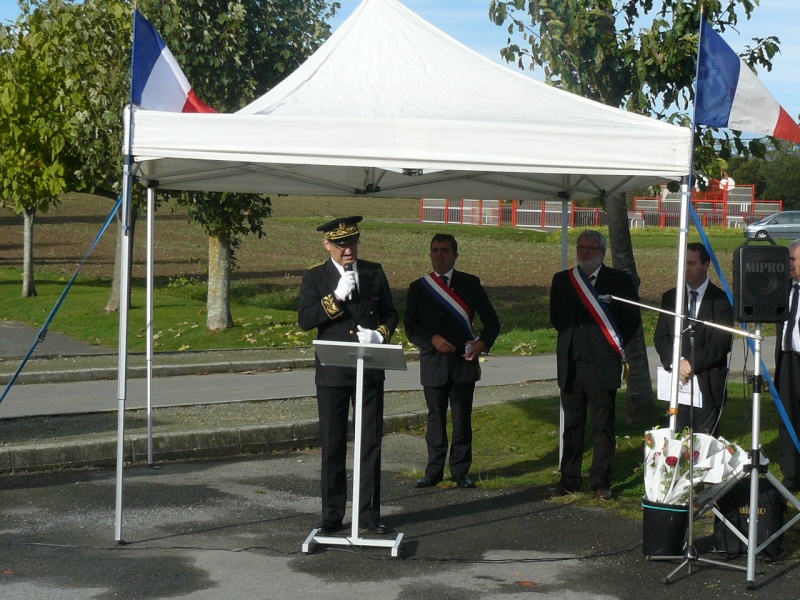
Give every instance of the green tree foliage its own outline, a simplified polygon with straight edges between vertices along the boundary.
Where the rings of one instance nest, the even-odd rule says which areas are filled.
[[[0,155],[0,199],[25,215],[24,240],[23,295],[34,295],[33,278],[33,218],[36,210],[47,211],[65,191],[88,191],[111,197],[115,196],[120,184],[121,111],[124,104],[123,90],[127,88],[128,59],[118,50],[128,45],[130,30],[127,4],[118,0],[75,2],[71,0],[21,0],[21,14],[16,23],[0,25],[0,131],[4,142]]]
[[[0,199],[31,216],[37,207],[44,211],[66,191],[85,191],[115,198],[121,189],[122,112],[129,99],[129,83],[133,2],[126,0],[20,0],[21,16],[14,25],[0,27],[0,134],[5,142],[0,150]],[[138,8],[154,23],[202,99],[222,112],[233,112],[266,92],[305,59],[331,33],[327,21],[340,3],[316,0],[138,0]],[[210,194],[181,197],[192,217],[212,236],[227,240],[231,258],[243,234],[264,235],[264,220],[270,213],[269,198],[250,195]]]
[[[44,14],[38,13],[29,18],[29,27],[25,29],[13,25],[0,27],[0,134],[3,140],[0,157],[0,196],[14,208],[37,207],[44,212],[69,185],[68,145],[75,132],[77,122],[73,110],[76,85],[64,86],[66,70],[61,60],[61,50],[57,42],[48,35],[47,20]]]
[[[756,196],[761,199],[770,200],[783,200],[783,210],[800,210],[800,150],[795,146],[791,148],[779,147],[768,152],[765,158],[734,158],[731,162],[731,174],[738,183],[753,183],[756,187]]]
[[[304,61],[331,34],[327,20],[339,6],[338,2],[330,4],[325,0],[207,0],[199,4],[196,0],[139,0],[138,8],[155,26],[180,64],[198,96],[217,110],[223,112],[236,111],[265,93]],[[219,329],[232,326],[229,298],[230,269],[235,265],[235,251],[244,235],[264,235],[264,220],[271,212],[269,197],[243,194],[208,193],[180,195],[179,201],[189,208],[191,218],[202,226],[210,238],[209,298],[207,324],[210,329]]]
[[[220,112],[236,111],[265,93],[303,62],[331,33],[327,20],[341,4],[324,0],[192,0],[139,0],[137,6],[144,16],[154,24],[176,58],[200,97]]]
[[[301,64],[331,33],[327,20],[340,5],[337,1],[331,6],[326,0],[207,0],[199,4],[196,0],[139,0],[138,9],[154,24],[181,66],[199,97],[220,112],[234,112],[261,96]],[[196,194],[182,197],[195,219],[211,235],[229,235],[235,247],[239,237],[248,233],[263,234],[263,219],[270,213],[268,199],[251,195],[233,194]]]
[[[80,94],[77,82],[67,77],[68,69],[64,63],[61,48],[51,34],[52,22],[44,10],[25,14],[27,18],[24,27],[21,18],[15,25],[0,25],[0,138],[3,142],[0,152],[0,197],[5,205],[24,215],[23,274],[22,297],[36,296],[33,268],[33,226],[36,210],[46,211],[75,180],[70,165],[70,146],[77,130],[75,111],[76,99]]]
[[[693,101],[700,13],[700,2],[696,0],[491,0],[489,15],[497,25],[506,25],[509,33],[508,46],[501,50],[501,55],[521,68],[542,69],[547,83],[606,104],[686,126],[691,122],[690,109]],[[763,156],[767,148],[760,139],[744,144],[738,133],[701,128],[695,140],[695,166],[698,171],[714,177],[719,176],[714,160],[717,156],[727,159],[735,152]],[[741,18],[749,19],[759,0],[704,0],[705,18],[720,31],[735,27]],[[773,36],[752,39],[753,43],[745,48],[741,58],[750,66],[771,69],[771,59],[779,50],[779,40]]]

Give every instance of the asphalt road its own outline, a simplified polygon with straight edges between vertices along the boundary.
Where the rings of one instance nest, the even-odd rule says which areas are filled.
[[[768,563],[758,560],[757,591],[747,591],[744,573],[698,562],[684,568],[668,587],[661,581],[679,562],[651,562],[642,557],[642,519],[623,516],[603,505],[548,499],[544,489],[524,487],[491,490],[483,486],[470,490],[438,487],[416,491],[407,470],[419,469],[426,453],[421,436],[388,435],[383,442],[383,522],[404,535],[398,558],[392,558],[388,549],[319,545],[306,555],[301,548],[318,516],[319,454],[313,449],[231,460],[167,463],[158,468],[133,467],[126,469],[121,546],[114,541],[114,471],[92,470],[0,477],[0,596],[5,600],[161,600],[169,597],[183,600],[258,599],[351,600],[355,598],[465,600],[521,600],[539,598],[563,600],[640,600],[644,598],[770,598],[786,600],[797,598],[800,574],[792,557]],[[696,540],[705,557],[725,559],[706,552],[708,541]]]

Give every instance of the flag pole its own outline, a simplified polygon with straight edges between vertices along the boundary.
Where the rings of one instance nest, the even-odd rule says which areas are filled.
[[[122,533],[123,474],[124,462],[124,425],[127,390],[128,326],[130,289],[130,266],[132,201],[131,197],[132,175],[133,99],[133,82],[136,30],[136,8],[134,4],[129,85],[129,104],[125,113],[125,153],[123,166],[122,193],[123,202],[122,213],[120,274],[119,336],[118,343],[118,387],[117,400],[118,420],[117,443],[115,519],[115,539],[118,544],[124,544]]]
[[[692,114],[692,126],[693,140],[690,150],[690,167],[688,175],[682,180],[681,197],[681,213],[676,293],[674,342],[673,347],[672,382],[670,404],[670,435],[674,433],[678,410],[678,382],[680,371],[682,328],[685,321],[685,267],[686,245],[689,223],[689,210],[693,183],[694,149],[694,135],[696,131],[694,108]],[[694,546],[694,523],[695,515],[694,488],[690,484],[688,502],[688,522],[687,541],[684,546],[682,556],[653,557],[658,560],[668,560],[682,557],[682,562],[664,578],[664,583],[668,584],[676,573],[686,566],[691,575],[693,563],[698,562],[708,563],[731,569],[744,570],[742,567],[700,557]],[[689,445],[689,453],[690,469],[694,469],[694,432],[690,430]],[[702,36],[702,25],[704,17],[703,5],[701,1],[699,20],[699,35]],[[695,384],[692,383],[689,410],[693,410]],[[700,45],[698,37],[698,54],[695,78],[695,86],[699,71]],[[694,366],[694,340],[691,339],[691,355],[692,369]]]
[[[685,314],[685,298],[686,294],[685,275],[686,248],[690,223],[689,209],[693,184],[694,156],[694,149],[696,133],[695,102],[692,109],[691,128],[693,136],[692,143],[690,147],[689,174],[681,180],[681,196],[679,234],[678,261],[676,280],[676,288],[674,328],[670,400],[668,412],[669,416],[669,428],[674,434],[677,425],[682,333]],[[700,4],[698,47],[695,78],[695,89],[699,72],[699,56],[704,14],[704,6],[702,0]]]

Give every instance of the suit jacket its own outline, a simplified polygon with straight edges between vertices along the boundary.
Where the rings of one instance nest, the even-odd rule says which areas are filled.
[[[568,380],[573,339],[581,328],[586,337],[586,358],[597,382],[603,389],[618,389],[621,383],[622,365],[621,358],[608,342],[597,323],[583,304],[569,279],[569,269],[555,274],[551,284],[550,307],[550,320],[557,333],[557,371],[559,388],[564,390]],[[594,286],[599,294],[607,294],[638,301],[638,295],[632,278],[627,273],[602,265]],[[641,315],[638,307],[622,302],[612,300],[609,305],[610,311],[621,333],[623,346],[627,345],[641,324]]]
[[[781,359],[784,352],[782,348],[782,343],[784,332],[784,328],[785,322],[780,322],[776,324],[775,360],[775,366],[774,381],[776,385],[779,380]],[[787,306],[790,306],[792,291],[792,287],[795,282],[792,278],[789,283],[789,293]],[[798,312],[798,321],[795,325],[795,327],[800,327],[800,312]]]
[[[458,383],[473,383],[481,377],[478,360],[466,361],[462,356],[466,344],[471,341],[468,332],[455,318],[423,285],[420,281],[416,280],[409,286],[404,323],[407,338],[420,349],[420,362],[421,384],[427,387],[443,386],[450,379]],[[492,347],[499,333],[500,325],[497,315],[478,277],[470,274],[454,270],[450,284],[451,289],[480,317],[482,328],[479,338],[486,345],[487,351]],[[430,342],[435,334],[441,335],[456,347],[455,352],[443,354],[437,351]]]
[[[359,283],[357,301],[338,302],[333,294],[341,275],[330,259],[304,271],[299,295],[298,312],[298,324],[304,332],[317,327],[317,339],[324,340],[358,342],[357,326],[380,331],[388,343],[398,324],[399,317],[393,303],[388,281],[380,264],[358,259],[357,264]],[[356,368],[322,366],[317,357],[315,384],[331,387],[356,385]],[[384,371],[377,369],[365,369],[364,383],[371,383],[384,380]]]
[[[697,377],[700,390],[705,400],[710,399],[714,406],[722,406],[724,399],[728,357],[732,342],[732,334],[722,330],[696,323],[694,341],[695,341],[693,370]],[[732,306],[723,290],[709,282],[696,318],[700,320],[730,326],[734,323]],[[654,344],[664,368],[671,371],[674,336],[674,317],[660,312],[654,334]],[[672,288],[663,294],[660,307],[671,312],[675,310],[676,289]],[[681,356],[691,361],[690,337],[687,333],[682,336],[681,349]]]

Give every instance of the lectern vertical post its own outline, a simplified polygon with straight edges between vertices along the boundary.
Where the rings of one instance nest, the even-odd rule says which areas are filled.
[[[357,358],[357,371],[356,396],[354,420],[354,440],[353,465],[352,521],[351,534],[352,538],[357,538],[359,533],[360,505],[361,456],[362,433],[363,419],[363,389],[364,359],[362,355]]]
[[[356,367],[356,395],[354,421],[354,432],[352,518],[351,535],[347,537],[331,535],[318,535],[319,529],[313,529],[304,542],[302,548],[303,553],[309,553],[315,545],[334,545],[380,547],[391,548],[391,557],[398,557],[403,534],[399,532],[394,539],[360,538],[359,523],[363,404],[364,369],[399,370],[407,370],[402,345],[374,344],[364,344],[349,342],[336,342],[324,340],[314,340],[314,345],[321,364],[328,366]]]

